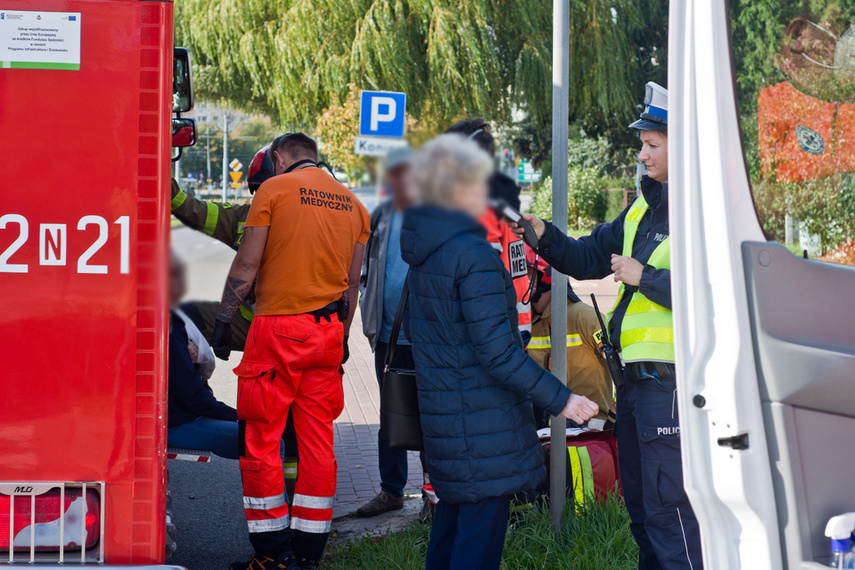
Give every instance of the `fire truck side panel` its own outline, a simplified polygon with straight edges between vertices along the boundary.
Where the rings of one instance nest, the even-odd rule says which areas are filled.
[[[106,563],[163,563],[165,506],[167,278],[168,254],[168,190],[172,80],[172,3],[119,0],[0,0],[0,11],[34,11],[80,13],[80,69],[0,69],[0,318],[2,366],[0,391],[0,482],[104,481]]]

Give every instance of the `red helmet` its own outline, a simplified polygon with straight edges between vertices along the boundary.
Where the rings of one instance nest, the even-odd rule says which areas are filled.
[[[535,251],[527,244],[525,244],[525,256],[528,267],[531,267],[540,274],[539,277],[540,282],[546,285],[551,285],[551,267],[546,261],[539,257]]]
[[[275,175],[273,163],[269,155],[270,144],[257,151],[248,168],[247,175],[247,180],[250,193],[254,193],[261,185],[265,181]]]

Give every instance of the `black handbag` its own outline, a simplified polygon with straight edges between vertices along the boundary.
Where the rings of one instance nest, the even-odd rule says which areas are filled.
[[[390,367],[396,347],[408,298],[408,279],[405,279],[401,297],[397,310],[386,352],[382,392],[381,391],[380,431],[391,448],[422,451],[424,447],[423,434],[421,428],[415,370],[394,368]]]

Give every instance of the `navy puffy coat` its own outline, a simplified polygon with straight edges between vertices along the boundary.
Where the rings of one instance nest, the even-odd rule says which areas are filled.
[[[555,414],[562,412],[571,391],[525,354],[517,326],[516,295],[512,282],[499,257],[485,238],[486,232],[478,222],[466,214],[430,206],[419,206],[405,211],[401,237],[402,258],[411,265],[408,334],[413,346],[427,467],[434,490],[441,499],[453,503],[468,503],[534,489],[545,476],[543,454],[535,429],[531,402]]]

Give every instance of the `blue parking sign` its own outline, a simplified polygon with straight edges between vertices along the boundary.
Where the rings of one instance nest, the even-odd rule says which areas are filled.
[[[379,91],[361,91],[360,118],[360,135],[396,138],[404,138],[405,122],[406,94],[402,93]]]

